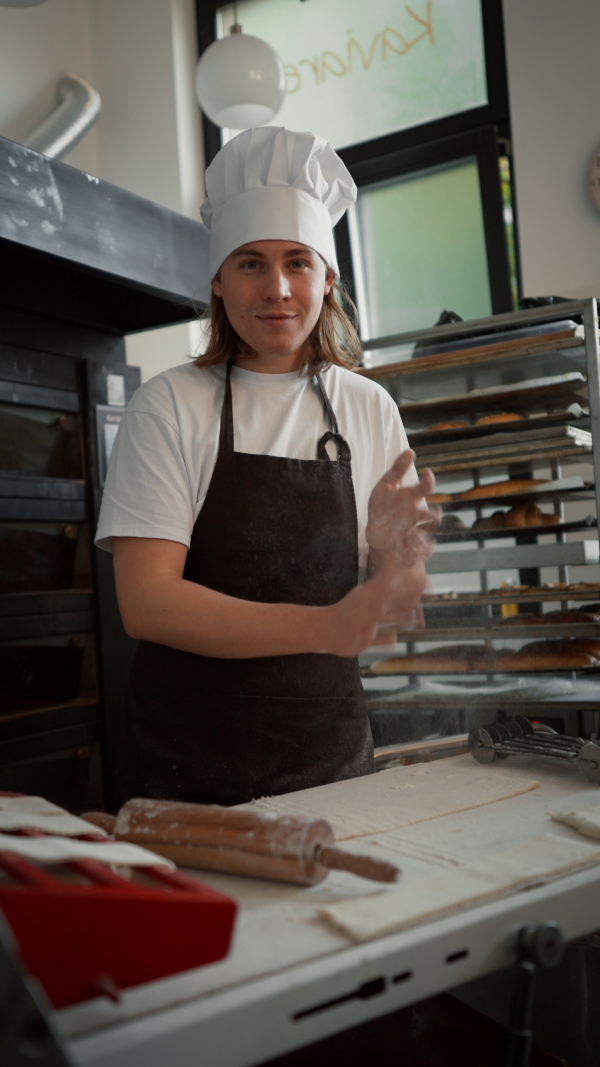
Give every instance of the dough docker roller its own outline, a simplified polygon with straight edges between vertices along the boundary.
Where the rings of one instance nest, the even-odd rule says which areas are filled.
[[[115,839],[138,844],[183,866],[312,886],[324,880],[330,869],[344,870],[375,881],[394,882],[400,878],[401,870],[387,861],[345,851],[336,847],[333,829],[327,821],[261,811],[241,810],[216,806],[135,798],[128,801],[115,816],[100,812],[88,812],[81,817],[113,834]]]
[[[555,760],[575,762],[583,775],[595,784],[600,784],[600,748],[594,735],[591,741],[549,732],[544,728],[536,730],[534,724],[522,714],[512,717],[503,717],[488,725],[472,729],[468,736],[469,749],[476,762],[485,764],[514,755],[528,755],[541,756]]]

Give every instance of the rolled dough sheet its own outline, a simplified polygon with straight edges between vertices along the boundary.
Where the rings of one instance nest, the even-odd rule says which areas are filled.
[[[53,815],[31,814],[26,812],[8,811],[0,811],[0,831],[9,831],[30,828],[42,831],[47,834],[71,837],[76,837],[92,833],[104,837],[108,836],[104,830],[67,813],[63,815]]]
[[[13,811],[22,812],[47,816],[54,815],[62,815],[66,814],[66,810],[38,796],[26,795],[4,795],[0,794],[0,811],[4,811],[9,812]]]
[[[564,823],[574,828],[586,837],[590,837],[596,839],[600,839],[600,807],[579,809],[562,812],[557,812],[551,813],[551,818],[555,821]]]
[[[103,837],[108,836],[106,832],[69,813],[64,809],[38,796],[0,796],[0,831],[12,831],[27,828],[40,830],[45,833],[63,836],[78,836],[92,833],[96,833]]]
[[[366,941],[439,919],[454,912],[483,904],[495,899],[600,863],[600,846],[550,834],[523,842],[451,871],[445,870],[404,884],[398,889],[319,908],[317,914],[356,943]]]
[[[263,798],[239,807],[248,810],[260,810],[309,818],[325,818],[330,822],[338,841],[389,831],[515,797],[539,787],[539,782],[497,772],[495,767],[485,768],[473,761],[466,767],[441,767],[442,760],[432,763],[393,769],[281,796]]]
[[[118,865],[135,867],[163,866],[175,870],[175,865],[169,860],[136,845],[108,840],[104,842],[87,842],[51,836],[35,838],[19,837],[0,833],[0,853],[12,853],[43,864],[59,864],[81,859],[93,859],[109,865]]]

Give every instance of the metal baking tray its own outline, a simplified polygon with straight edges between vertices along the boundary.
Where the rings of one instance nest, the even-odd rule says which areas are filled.
[[[564,409],[564,405],[588,397],[588,387],[584,375],[578,371],[540,379],[535,379],[527,382],[474,390],[470,392],[436,399],[432,398],[408,403],[399,403],[399,411],[404,423],[425,424],[462,414],[487,414],[494,410],[499,411],[513,410],[529,413],[536,411],[548,411],[554,408]]]
[[[536,503],[547,501],[587,501],[595,490],[595,483],[585,481],[578,475],[552,482],[509,494],[498,496],[491,495],[474,499],[458,499],[459,494],[453,495],[451,500],[441,502],[442,511],[473,510],[477,507],[493,507],[498,510],[504,506],[509,507],[529,500]],[[430,499],[430,503],[436,503],[435,499]]]
[[[422,605],[425,610],[429,607],[446,607],[450,608],[471,605],[485,605],[489,604],[558,602],[596,600],[600,597],[600,584],[590,583],[588,588],[580,590],[555,588],[550,590],[542,587],[533,591],[524,592],[509,588],[504,591],[472,592],[458,593],[452,596],[443,594],[433,595],[427,594],[423,597]]]
[[[436,670],[422,670],[379,672],[373,673],[369,667],[361,668],[361,676],[365,678],[420,677],[441,675],[450,678],[464,678],[487,677],[499,675],[509,675],[518,677],[526,675],[548,675],[593,674],[600,673],[600,661],[597,665],[584,667],[528,668],[503,669],[452,671],[442,669]]]
[[[596,516],[590,515],[583,521],[545,525],[510,527],[475,531],[471,528],[450,533],[436,532],[434,535],[436,542],[446,544],[467,541],[477,541],[518,536],[524,534],[546,535],[597,529],[598,523]]]
[[[398,644],[420,644],[463,640],[467,641],[516,640],[535,638],[559,639],[569,637],[587,637],[600,639],[600,623],[529,624],[504,626],[497,621],[488,627],[443,627],[412,631],[396,630],[396,639]]]
[[[543,429],[524,429],[519,432],[489,434],[476,439],[458,440],[452,444],[448,443],[442,448],[438,445],[428,445],[418,452],[416,462],[418,468],[429,467],[436,474],[487,467],[543,463],[552,458],[580,457],[592,451],[592,436],[590,432],[569,425]]]
[[[452,442],[446,442],[442,455],[459,458],[464,454],[471,455],[476,448],[477,452],[488,450],[507,452],[515,446],[519,449],[539,449],[541,443],[577,443],[590,446],[592,438],[591,432],[568,423],[552,427],[530,427],[525,421],[511,424],[518,429],[500,431],[491,427],[489,432],[480,436],[475,440],[471,438],[464,439],[460,438]],[[439,453],[439,444],[421,444],[419,456],[435,458]]]
[[[557,411],[550,414],[533,414],[521,420],[516,420],[504,423],[482,424],[467,424],[455,428],[437,430],[431,427],[406,431],[412,448],[420,449],[425,446],[449,443],[453,444],[458,441],[478,439],[489,435],[493,428],[493,433],[511,435],[517,432],[517,427],[534,428],[539,430],[557,427],[566,424],[588,431],[591,424],[589,413],[584,411],[576,402],[571,410]]]
[[[498,468],[515,471],[519,468],[530,468],[532,464],[538,464],[553,460],[565,460],[578,462],[592,451],[591,443],[566,442],[562,444],[539,446],[535,449],[525,448],[521,451],[515,449],[505,452],[482,454],[478,456],[473,453],[460,458],[438,459],[417,457],[416,467],[419,472],[429,467],[436,476],[466,471]]]

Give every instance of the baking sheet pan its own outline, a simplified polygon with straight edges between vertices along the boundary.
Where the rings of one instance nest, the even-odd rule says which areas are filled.
[[[555,481],[552,481],[517,492],[500,496],[493,495],[463,500],[459,499],[460,494],[451,494],[451,499],[441,502],[442,511],[449,511],[473,509],[479,506],[499,509],[505,506],[509,507],[525,501],[529,498],[536,502],[549,501],[570,501],[587,500],[595,489],[595,483],[586,481],[580,476],[573,476]],[[429,503],[436,503],[435,492],[429,499]]]
[[[541,587],[533,591],[524,592],[509,588],[504,591],[474,592],[457,593],[453,595],[445,594],[426,594],[422,599],[422,605],[425,610],[429,607],[446,607],[470,605],[518,603],[557,602],[597,600],[600,596],[600,584],[590,584],[588,589],[548,589]]]
[[[408,430],[409,441],[414,448],[420,450],[423,446],[484,437],[488,435],[493,427],[493,432],[501,435],[516,433],[516,427],[523,425],[528,429],[532,428],[539,429],[552,428],[567,423],[587,431],[591,427],[589,413],[583,411],[579,404],[573,403],[571,410],[559,411],[548,414],[532,414],[521,420],[516,420],[505,423],[482,424],[468,423],[452,429],[438,430],[429,427]]]
[[[465,413],[489,414],[490,410],[525,412],[548,411],[555,407],[563,409],[566,403],[588,397],[588,388],[584,375],[579,372],[571,372],[566,374],[511,385],[480,389],[467,393],[439,399],[429,398],[425,400],[399,404],[399,412],[405,424],[424,424],[438,421]]]
[[[512,537],[524,534],[546,535],[549,533],[556,534],[596,529],[598,525],[596,516],[590,515],[583,521],[545,525],[524,526],[479,530],[467,529],[450,533],[436,532],[433,536],[437,542],[446,544],[467,541],[476,541]]]

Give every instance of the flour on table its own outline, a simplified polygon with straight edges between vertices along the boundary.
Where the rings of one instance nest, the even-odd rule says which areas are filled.
[[[600,846],[549,834],[499,851],[451,871],[446,870],[405,882],[397,889],[318,908],[316,913],[355,942],[367,941],[441,918],[456,911],[480,905],[501,897],[600,863]]]
[[[249,810],[260,810],[309,818],[326,818],[332,826],[337,840],[345,840],[397,829],[515,797],[538,787],[540,782],[496,772],[495,768],[484,771],[475,763],[466,767],[449,767],[442,772],[439,762],[399,768],[280,796],[263,798],[238,807]]]

